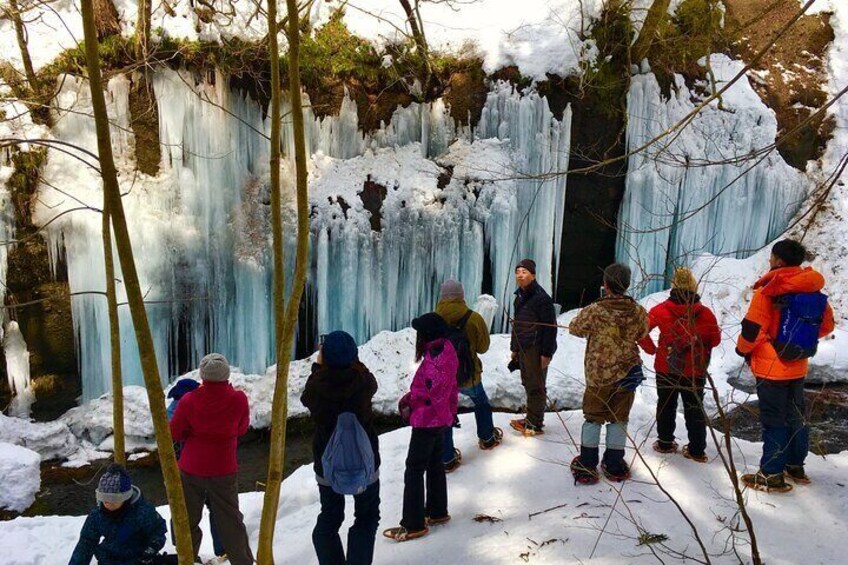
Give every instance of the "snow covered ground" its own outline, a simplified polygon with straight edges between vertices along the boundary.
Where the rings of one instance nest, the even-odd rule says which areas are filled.
[[[0,442],[0,472],[4,485],[0,492],[0,509],[22,512],[32,505],[41,486],[40,468],[41,458],[39,454],[29,449],[8,443]]]
[[[460,563],[556,563],[575,562],[610,563],[655,563],[650,547],[637,545],[642,534],[666,535],[668,540],[651,547],[667,562],[677,561],[669,551],[700,557],[698,544],[680,513],[656,485],[651,470],[694,523],[714,563],[739,563],[731,548],[737,522],[730,483],[712,445],[707,448],[712,461],[705,466],[684,459],[679,455],[661,456],[646,447],[643,465],[631,447],[627,456],[634,460],[634,479],[622,487],[604,482],[592,487],[575,486],[566,467],[576,452],[574,441],[579,437],[582,415],[575,411],[548,415],[547,435],[529,440],[507,431],[504,445],[489,453],[476,449],[472,415],[462,416],[463,428],[456,435],[457,445],[464,453],[463,466],[449,477],[449,508],[453,519],[448,525],[434,528],[428,537],[401,545],[379,537],[376,544],[375,564],[423,563],[453,565]],[[847,547],[843,526],[848,516],[848,491],[843,480],[848,469],[848,453],[808,459],[808,471],[815,482],[782,496],[747,491],[746,497],[764,560],[770,564],[839,563]],[[9,565],[46,565],[66,563],[76,541],[84,517],[38,517],[0,523],[0,542]],[[319,509],[317,488],[311,466],[301,467],[283,483],[275,546],[277,564],[316,564],[310,534]],[[396,526],[401,514],[404,463],[410,428],[404,428],[381,436],[381,500],[381,528]],[[638,446],[649,446],[655,395],[650,381],[642,388],[633,411],[629,430]],[[256,546],[262,493],[245,493],[240,499],[252,545]],[[756,469],[760,445],[738,440],[733,453],[740,471]],[[735,534],[737,548],[744,560],[749,553],[742,534]],[[202,556],[212,555],[206,521]],[[496,424],[508,430],[508,414],[496,414]],[[501,520],[494,523],[473,521],[478,513]],[[815,529],[798,527],[815,519]],[[159,509],[167,518],[168,508]]]

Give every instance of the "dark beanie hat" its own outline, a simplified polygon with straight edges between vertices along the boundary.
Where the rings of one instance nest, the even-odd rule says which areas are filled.
[[[132,496],[132,485],[131,480],[124,467],[118,464],[111,464],[101,477],[96,492],[96,499],[101,502],[107,502],[116,504],[124,502]]]
[[[530,272],[531,274],[536,275],[536,263],[531,259],[522,259],[516,266],[516,270],[519,268],[523,268]]]
[[[322,347],[322,357],[324,362],[328,367],[336,369],[348,367],[358,359],[358,350],[356,342],[351,335],[343,331],[337,330],[325,335]]]
[[[431,312],[414,319],[411,326],[416,330],[423,341],[426,342],[445,337],[449,330],[449,326],[442,317],[435,313]]]
[[[800,266],[804,261],[806,254],[806,250],[802,243],[798,241],[790,239],[784,239],[775,243],[772,248],[771,253],[776,257],[780,259],[788,266]]]

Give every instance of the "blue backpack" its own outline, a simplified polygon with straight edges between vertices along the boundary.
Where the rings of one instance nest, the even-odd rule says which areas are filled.
[[[339,416],[335,427],[322,457],[323,478],[336,493],[344,495],[355,495],[364,492],[376,479],[376,471],[375,458],[370,439],[353,412],[343,412]]]
[[[784,361],[795,361],[811,357],[816,354],[819,338],[819,334],[827,304],[828,297],[819,291],[812,293],[800,293],[786,294],[775,298],[775,303],[780,309],[780,322],[777,334],[773,340],[773,344],[779,358]]]

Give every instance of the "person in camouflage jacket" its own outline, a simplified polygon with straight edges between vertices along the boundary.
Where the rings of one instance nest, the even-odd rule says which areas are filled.
[[[581,482],[596,482],[601,426],[607,423],[606,448],[603,459],[603,470],[610,479],[623,480],[629,477],[629,470],[624,460],[624,450],[627,434],[626,427],[635,394],[635,388],[643,379],[637,342],[648,334],[648,315],[644,308],[625,294],[630,285],[631,273],[627,266],[615,263],[604,269],[604,288],[606,296],[587,307],[569,324],[570,334],[588,339],[584,362],[586,386],[583,401],[584,422],[581,439],[581,454],[571,463],[576,479]]]

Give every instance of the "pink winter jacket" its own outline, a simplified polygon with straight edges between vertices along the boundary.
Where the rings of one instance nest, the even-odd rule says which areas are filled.
[[[426,352],[411,384],[409,401],[411,407],[410,426],[420,428],[444,427],[453,425],[458,406],[458,387],[456,377],[458,366],[458,360],[454,347],[447,339],[438,339],[426,344]],[[434,357],[430,352],[434,349],[438,351],[441,346],[441,351]]]

